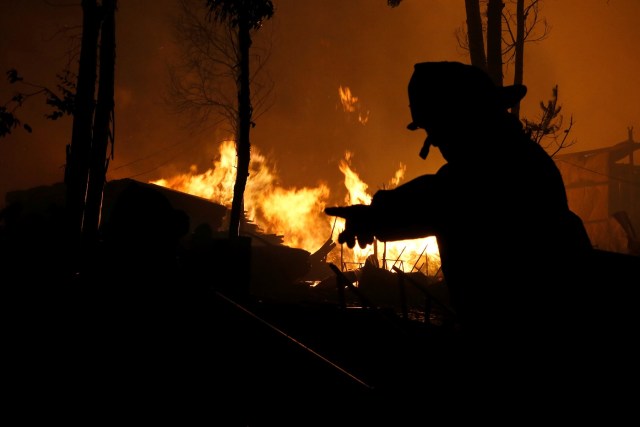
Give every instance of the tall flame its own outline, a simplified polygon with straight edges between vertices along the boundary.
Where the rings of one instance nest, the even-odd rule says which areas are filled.
[[[161,179],[150,182],[154,184],[166,187],[210,200],[225,206],[230,207],[233,199],[233,188],[235,181],[235,143],[232,141],[224,141],[219,148],[220,152],[220,158],[214,162],[214,166],[201,174],[197,174],[197,166],[191,165],[189,173],[180,174],[168,179]]]
[[[350,168],[350,162],[353,155],[351,152],[347,151],[344,159],[340,161],[339,168],[345,177],[344,180],[346,189],[348,190],[348,194],[345,199],[346,204],[371,204],[372,196],[367,193],[368,185],[362,181],[356,173]]]
[[[313,252],[319,249],[327,240],[331,232],[331,220],[322,213],[330,193],[328,187],[322,183],[312,188],[284,188],[278,185],[277,172],[254,145],[251,155],[249,178],[244,195],[244,203],[247,219],[255,223],[265,232],[283,236],[283,243],[288,246],[300,248]],[[230,208],[233,198],[233,190],[236,174],[236,153],[234,141],[224,141],[219,148],[220,155],[211,168],[200,174],[193,165],[188,173],[177,175],[171,178],[157,180],[152,183],[190,194],[205,198]]]
[[[257,149],[253,146],[249,174],[244,200],[246,216],[265,232],[283,236],[283,244],[313,252],[321,248],[334,231],[333,239],[337,237],[337,232],[344,229],[344,219],[327,217],[323,212],[331,192],[326,184],[320,183],[317,187],[285,188],[278,184],[277,171]],[[371,254],[377,254],[380,265],[390,270],[395,266],[407,272],[418,270],[429,275],[435,275],[440,265],[438,248],[434,236],[420,239],[382,243],[361,248],[357,246],[352,249],[342,247],[339,254],[334,251],[328,256],[328,261],[339,263],[338,258],[346,264],[360,266]],[[234,141],[224,141],[219,148],[220,155],[211,168],[200,174],[193,165],[188,173],[154,181],[152,183],[208,199],[229,208],[232,202],[236,171],[236,153]],[[347,151],[338,168],[344,175],[344,182],[348,193],[345,199],[345,204],[371,204],[372,197],[368,192],[368,186],[351,167],[352,152]],[[396,187],[403,179],[407,167],[401,164],[389,183],[389,188]]]

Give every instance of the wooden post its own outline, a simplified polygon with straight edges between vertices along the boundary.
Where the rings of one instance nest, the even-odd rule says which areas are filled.
[[[400,303],[401,307],[402,319],[406,321],[408,320],[408,312],[406,296],[406,292],[404,278],[404,274],[397,274],[398,278],[398,285],[400,296]]]
[[[377,263],[378,261],[378,244],[377,239],[374,239],[373,243],[374,255]]]
[[[386,252],[387,244],[388,243],[384,242],[383,251],[383,261],[382,265],[385,270],[387,269],[386,258]]]

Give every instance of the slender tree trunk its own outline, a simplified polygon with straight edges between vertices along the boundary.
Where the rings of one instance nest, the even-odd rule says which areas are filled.
[[[67,155],[64,181],[66,186],[67,231],[71,253],[71,268],[76,272],[79,266],[80,247],[89,167],[92,136],[92,124],[95,105],[95,94],[97,55],[97,47],[100,23],[100,13],[96,0],[82,0],[83,24],[81,48],[78,73],[71,142],[67,147]]]
[[[107,152],[109,141],[113,139],[113,135],[111,126],[114,112],[115,54],[115,22],[116,0],[103,0],[103,20],[100,41],[100,57],[98,94],[95,114],[93,139],[85,215],[83,230],[83,240],[84,252],[91,251],[98,240],[98,232],[102,207],[103,193],[106,177],[108,158]]]
[[[251,44],[250,27],[248,17],[241,13],[239,17],[238,32],[239,30],[239,62],[240,68],[238,78],[238,112],[239,116],[238,127],[238,139],[236,143],[238,162],[236,180],[234,186],[234,194],[230,216],[229,237],[234,238],[239,237],[241,220],[244,214],[244,193],[249,173],[250,153],[250,133],[252,112],[252,108],[250,98],[250,81],[249,52]]]
[[[484,49],[484,38],[482,26],[482,21],[479,0],[465,0],[467,30],[468,42],[471,64],[480,68],[486,71],[487,67],[487,62]]]
[[[516,26],[517,24],[516,33],[515,56],[514,79],[514,84],[523,84],[524,47],[524,39],[526,18],[524,10],[524,0],[517,0],[516,15]],[[520,107],[519,101],[512,109],[512,113],[519,117]]]
[[[489,0],[487,7],[487,69],[488,73],[496,85],[503,86],[502,59],[502,11],[504,4],[502,0]]]

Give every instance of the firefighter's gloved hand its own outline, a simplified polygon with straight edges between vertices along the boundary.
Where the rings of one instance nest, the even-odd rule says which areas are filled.
[[[327,207],[324,211],[327,215],[340,217],[345,219],[345,228],[338,237],[339,244],[346,243],[349,248],[354,248],[356,241],[361,249],[373,243],[375,234],[374,223],[374,216],[370,205],[354,205],[342,207]]]

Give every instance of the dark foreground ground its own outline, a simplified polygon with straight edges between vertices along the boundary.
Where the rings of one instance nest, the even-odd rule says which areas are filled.
[[[8,330],[5,388],[10,392],[12,402],[25,419],[52,419],[120,421],[126,419],[141,421],[194,418],[207,425],[338,425],[348,420],[371,421],[384,412],[406,414],[407,408],[390,406],[392,397],[400,395],[421,394],[426,388],[439,386],[428,381],[430,366],[419,363],[428,343],[417,340],[418,335],[427,336],[427,331],[407,332],[387,313],[354,309],[342,310],[335,306],[306,306],[302,304],[282,304],[233,299],[212,288],[198,295],[148,296],[143,300],[106,303],[96,301],[94,294],[80,300],[38,295],[13,307]]]
[[[132,291],[136,286],[124,283],[119,286],[89,286],[85,283],[13,288],[2,300],[5,323],[3,342],[3,384],[6,407],[25,424],[44,421],[80,424],[152,424],[237,426],[318,425],[426,425],[437,421],[500,422],[515,424],[530,422],[637,421],[638,341],[638,291],[629,288],[640,284],[625,270],[624,290],[603,284],[597,300],[601,301],[587,330],[592,331],[574,348],[557,340],[525,349],[513,346],[508,338],[497,347],[490,343],[461,344],[457,330],[402,319],[386,309],[341,308],[335,304],[268,301],[226,291],[214,286],[159,286]]]

